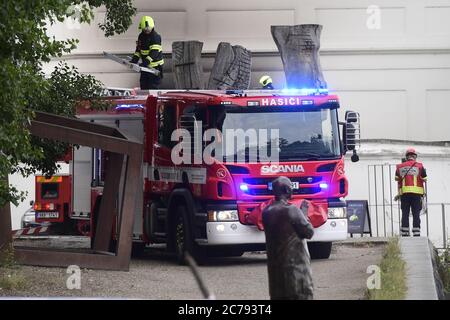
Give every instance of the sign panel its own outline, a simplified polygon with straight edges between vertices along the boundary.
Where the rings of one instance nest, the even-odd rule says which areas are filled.
[[[346,200],[347,206],[348,230],[350,234],[359,234],[363,235],[365,233],[372,235],[370,218],[368,206],[368,201],[364,200]]]

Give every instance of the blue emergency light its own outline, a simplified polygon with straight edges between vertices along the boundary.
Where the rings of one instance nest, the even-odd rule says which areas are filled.
[[[144,106],[141,104],[120,104],[115,107],[116,110],[131,109],[144,109]]]

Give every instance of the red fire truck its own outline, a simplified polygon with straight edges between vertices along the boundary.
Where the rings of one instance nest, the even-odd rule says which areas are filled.
[[[293,200],[306,199],[326,211],[326,217],[315,228],[315,235],[308,244],[312,258],[329,258],[333,241],[347,239],[346,203],[344,199],[349,190],[344,168],[344,156],[349,150],[353,151],[352,161],[358,161],[355,149],[359,139],[359,113],[347,111],[343,122],[338,121],[339,98],[323,90],[295,90],[290,91],[181,91],[151,92],[114,100],[115,107],[107,111],[80,111],[79,119],[116,127],[143,142],[144,152],[142,168],[143,176],[133,234],[136,249],[147,244],[166,243],[169,251],[174,252],[181,261],[185,250],[198,257],[206,255],[239,255],[246,251],[265,250],[265,234],[247,220],[250,213],[263,203],[272,199],[271,182],[280,175],[288,176],[293,184]],[[94,220],[99,209],[104,177],[103,161],[105,156],[101,150],[82,147],[74,149],[71,169],[73,194],[70,218],[89,217]],[[225,147],[206,156],[213,141]],[[277,152],[277,161],[265,161],[270,152]],[[244,147],[227,148],[238,139]],[[253,144],[255,131],[259,145]],[[277,134],[265,139],[270,131]],[[193,139],[184,138],[188,132]],[[235,132],[235,136],[224,133]]]
[[[68,174],[61,174],[48,177],[40,175],[35,176],[35,200],[33,204],[33,209],[35,213],[35,221],[39,224],[51,224],[51,229],[55,232],[65,234],[73,234],[90,235],[90,220],[89,216],[73,219],[72,214],[72,176]]]

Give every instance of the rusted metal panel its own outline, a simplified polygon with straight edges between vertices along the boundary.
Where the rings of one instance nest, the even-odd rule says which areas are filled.
[[[37,112],[34,121],[39,122],[54,123],[60,125],[58,126],[66,127],[66,126],[71,128],[90,132],[108,136],[114,136],[118,134],[115,129],[115,128],[103,125],[94,124],[89,122],[74,118],[68,118],[55,115],[47,113]]]
[[[91,147],[99,148],[106,151],[116,152],[124,154],[129,154],[132,152],[130,147],[134,142],[130,142],[123,138],[115,137],[99,134],[93,132],[74,129],[62,130],[68,127],[63,127],[58,124],[55,124],[43,122],[33,121],[30,128],[32,134],[44,138],[66,142]]]
[[[119,230],[118,255],[128,257],[128,260],[131,256],[132,242],[127,240],[132,238],[134,219],[134,214],[124,214],[129,211],[134,213],[136,208],[136,193],[143,191],[138,189],[139,184],[137,183],[138,179],[141,179],[141,174],[142,154],[136,154],[135,158],[130,156],[127,160],[124,188],[124,194],[122,206],[122,214],[121,216]]]
[[[113,226],[114,218],[118,213],[117,203],[118,203],[118,192],[121,177],[120,172],[121,173],[124,156],[116,153],[108,153],[106,158],[107,158],[105,166],[106,170],[105,185],[102,198],[95,233],[96,233],[93,250],[108,251]]]
[[[94,245],[95,250],[87,251],[63,250],[65,251],[37,248],[26,248],[16,247],[15,251],[18,262],[24,264],[46,266],[56,266],[65,267],[71,265],[78,265],[78,267],[108,270],[119,270],[128,271],[132,244],[132,232],[137,193],[138,179],[142,179],[140,172],[142,161],[142,144],[128,137],[119,130],[96,124],[88,123],[88,125],[79,120],[53,115],[36,112],[36,120],[32,121],[30,128],[32,134],[44,138],[101,149],[111,152],[110,164],[107,168],[104,195],[98,221],[97,235]],[[120,218],[118,223],[119,239],[117,255],[106,252],[111,234],[113,221],[115,199],[120,191],[123,195],[123,201],[118,213]],[[120,182],[120,177],[124,177],[123,190],[119,190]],[[123,165],[124,158],[127,164]],[[11,234],[9,226],[8,234]]]
[[[111,255],[95,253],[87,253],[63,251],[47,250],[32,248],[20,248],[16,247],[15,252],[16,259],[22,264],[40,266],[67,267],[71,265],[76,265],[82,268],[98,269],[103,270],[109,270],[128,271],[130,258],[123,255]]]
[[[0,250],[2,249],[12,241],[11,228],[11,218],[10,205],[8,202],[5,206],[0,208]]]

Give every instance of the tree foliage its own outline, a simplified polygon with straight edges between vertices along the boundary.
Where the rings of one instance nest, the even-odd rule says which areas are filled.
[[[77,16],[81,23],[90,23],[94,15],[94,9],[103,6],[107,9],[105,19],[99,26],[107,36],[125,32],[132,23],[132,18],[136,11],[131,0],[93,0],[89,1],[69,0],[5,0],[0,3],[0,208],[9,200],[15,204],[24,196],[21,192],[8,184],[6,178],[8,174],[19,172],[26,176],[38,169],[50,174],[56,170],[55,161],[66,151],[66,145],[32,137],[28,129],[34,111],[42,111],[69,116],[74,116],[77,104],[81,101],[94,100],[99,96],[102,84],[93,77],[79,73],[76,69],[63,63],[58,65],[50,76],[46,77],[42,70],[43,64],[70,52],[76,47],[78,40],[70,39],[59,41],[47,34],[48,25],[63,21],[69,17]]]

